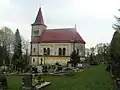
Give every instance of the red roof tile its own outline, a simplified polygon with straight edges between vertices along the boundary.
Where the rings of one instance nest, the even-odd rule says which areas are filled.
[[[32,25],[45,25],[44,22],[41,9],[40,7],[35,21]]]
[[[32,36],[31,38],[31,42],[42,42],[49,43],[47,42],[52,43],[61,43],[59,42],[64,43],[69,43],[74,41],[75,39],[75,42],[80,43],[85,43],[85,42],[79,34],[75,28],[64,28],[62,29],[47,29],[43,31],[41,36]],[[35,21],[32,25],[45,25],[44,22],[41,9],[40,7]]]
[[[36,37],[32,37],[31,41],[32,39],[32,42],[40,42],[49,43],[47,42],[52,43],[61,43],[59,42],[64,43],[68,43],[73,42],[74,39],[76,43],[85,43],[85,42],[76,30],[75,28],[67,28],[63,29],[48,29],[44,31],[41,37],[36,36],[38,37],[34,36]]]

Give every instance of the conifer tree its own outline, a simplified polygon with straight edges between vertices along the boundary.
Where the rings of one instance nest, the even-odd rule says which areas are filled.
[[[22,63],[22,49],[21,38],[18,28],[15,33],[15,40],[14,45],[14,49],[13,62],[11,62],[15,65],[19,65],[18,64]]]
[[[109,53],[110,58],[108,62],[109,66],[110,66],[110,70],[115,77],[119,77],[120,79],[120,71],[119,73],[120,69],[120,18],[116,16],[115,15],[115,19],[117,20],[117,23],[113,25],[113,28],[117,31],[114,32],[113,37],[111,41]]]
[[[71,63],[73,67],[76,67],[77,63],[81,62],[80,61],[79,51],[77,50],[78,51],[74,50],[71,55],[70,59],[70,63]]]

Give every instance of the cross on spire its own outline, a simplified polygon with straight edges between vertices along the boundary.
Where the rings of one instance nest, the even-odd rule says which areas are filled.
[[[76,23],[75,25],[75,30],[76,28]]]

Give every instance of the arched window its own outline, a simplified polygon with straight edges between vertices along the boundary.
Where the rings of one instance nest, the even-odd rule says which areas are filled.
[[[62,50],[63,49],[59,48],[59,55],[62,55]]]
[[[39,34],[39,30],[35,30],[34,32],[35,36],[37,34]]]
[[[79,49],[77,49],[77,53],[79,53]]]
[[[46,55],[46,48],[43,48],[43,54]]]
[[[77,49],[77,53],[79,56],[79,49]]]
[[[33,50],[35,53],[36,49],[35,46]]]
[[[35,60],[33,57],[33,62],[34,64]]]
[[[50,48],[47,48],[47,55],[50,55]]]
[[[63,48],[63,54],[65,57],[66,52],[66,48]]]

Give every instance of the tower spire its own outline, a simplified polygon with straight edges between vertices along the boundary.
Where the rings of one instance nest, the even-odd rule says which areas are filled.
[[[34,23],[31,25],[45,25],[44,22],[43,16],[42,13],[41,7],[40,7],[36,18]]]

